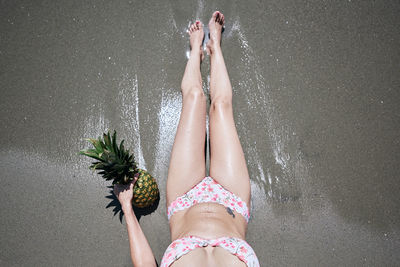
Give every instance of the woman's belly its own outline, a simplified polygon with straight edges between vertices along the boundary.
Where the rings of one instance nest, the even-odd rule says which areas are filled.
[[[245,240],[245,236],[247,225],[246,221],[242,215],[234,211],[230,210],[228,211],[226,207],[222,205],[214,203],[199,203],[187,209],[177,212],[171,217],[170,221],[171,239],[172,241],[179,238],[191,235],[201,237],[207,239],[213,239],[225,236],[237,237]]]

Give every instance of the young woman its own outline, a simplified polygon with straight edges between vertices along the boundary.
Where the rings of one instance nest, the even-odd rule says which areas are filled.
[[[189,28],[191,50],[181,85],[183,102],[181,115],[171,155],[167,184],[167,206],[172,242],[166,249],[160,267],[201,266],[259,266],[258,260],[252,248],[244,241],[249,218],[250,198],[250,180],[242,148],[237,133],[232,112],[232,90],[220,45],[222,28],[224,23],[224,15],[216,10],[209,21],[210,39],[207,44],[207,51],[211,58],[211,67],[210,90],[211,104],[209,113],[210,127],[210,177],[206,177],[205,156],[206,120],[206,98],[203,92],[200,65],[204,57],[202,46],[204,36],[203,25],[198,21]],[[133,182],[126,188],[115,186],[114,191],[120,201],[126,218],[132,259],[134,266],[156,266],[151,249],[133,213],[131,205]]]

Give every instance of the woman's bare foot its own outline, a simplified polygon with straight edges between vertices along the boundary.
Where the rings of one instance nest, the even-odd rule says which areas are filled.
[[[225,20],[224,21],[224,16],[221,12],[217,11],[215,11],[212,16],[208,24],[209,28],[210,35],[210,39],[207,43],[207,52],[209,55],[213,52],[214,52],[216,48],[220,48],[221,36],[222,30]]]
[[[191,56],[193,52],[195,56],[198,52],[200,54],[201,62],[204,58],[204,56],[202,47],[204,36],[203,26],[201,22],[200,21],[196,21],[195,23],[190,26],[188,31],[190,36]]]

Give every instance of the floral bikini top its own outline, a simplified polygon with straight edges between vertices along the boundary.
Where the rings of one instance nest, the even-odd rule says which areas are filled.
[[[248,243],[244,240],[238,238],[232,237],[223,237],[216,239],[204,239],[199,237],[193,236],[188,236],[176,240],[171,243],[168,247],[164,254],[160,267],[168,267],[174,262],[182,256],[197,248],[209,246],[216,247],[220,247],[225,249],[232,254],[236,256],[242,261],[249,267],[259,267],[260,265],[257,257],[254,251]]]

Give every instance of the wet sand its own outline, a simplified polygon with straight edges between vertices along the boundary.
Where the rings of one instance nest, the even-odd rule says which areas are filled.
[[[398,171],[400,150],[400,82],[399,23],[400,5],[398,1],[355,1],[329,2],[289,1],[126,1],[120,2],[94,1],[51,1],[34,3],[26,1],[4,1],[0,3],[0,86],[1,94],[0,169],[2,185],[0,189],[0,266],[131,266],[126,229],[114,213],[107,182],[88,169],[91,160],[77,155],[78,150],[89,147],[83,138],[99,136],[103,131],[115,129],[135,153],[139,166],[148,170],[157,178],[161,191],[160,207],[153,213],[139,219],[158,262],[169,243],[168,224],[165,209],[165,186],[170,153],[180,113],[181,103],[179,88],[189,49],[187,26],[197,18],[206,23],[214,10],[221,10],[227,17],[222,46],[234,93],[234,113],[240,139],[244,149],[252,182],[252,217],[249,224],[247,240],[254,248],[263,266],[396,266],[400,260],[400,184]],[[209,57],[202,64],[204,91],[208,93]]]

